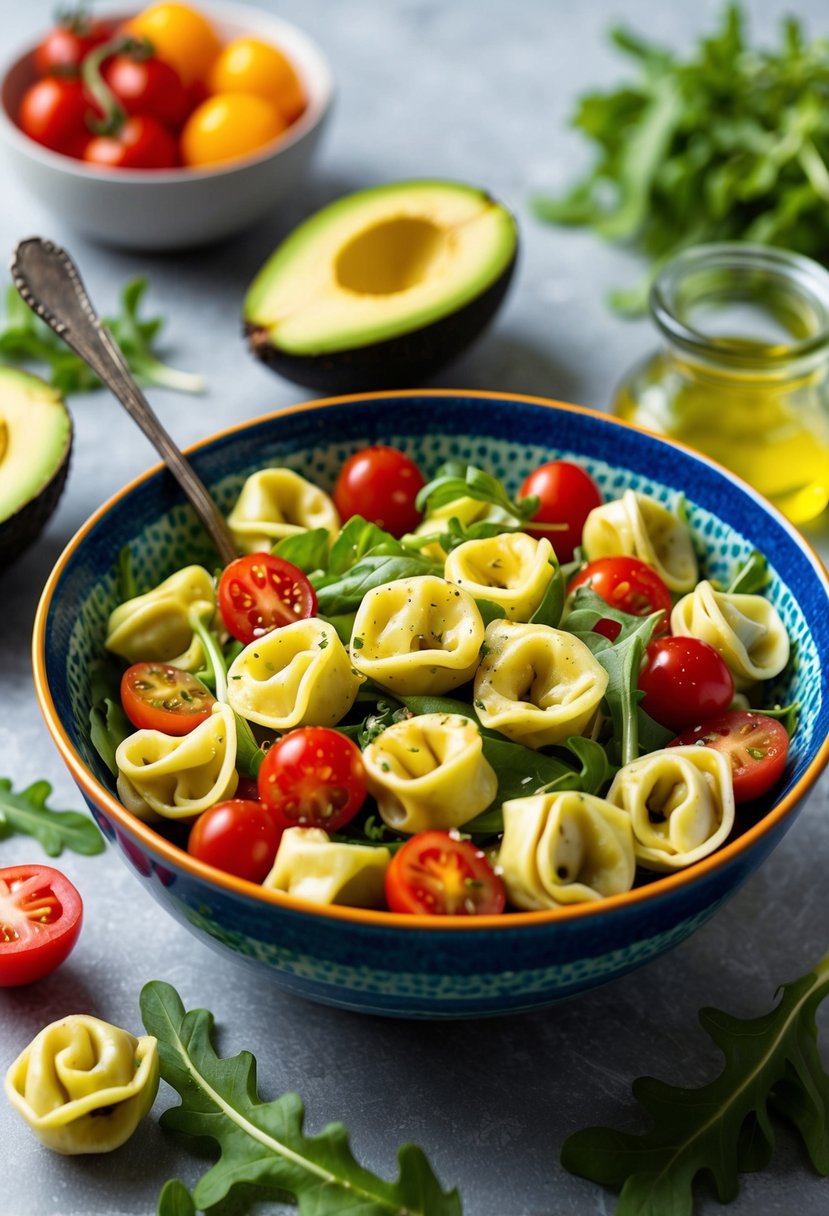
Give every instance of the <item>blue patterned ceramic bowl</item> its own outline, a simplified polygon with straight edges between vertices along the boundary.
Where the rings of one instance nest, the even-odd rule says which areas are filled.
[[[724,577],[754,546],[766,553],[773,575],[770,597],[782,615],[793,643],[794,660],[772,693],[776,699],[801,702],[802,714],[782,789],[759,821],[744,825],[718,852],[691,868],[600,903],[498,917],[430,919],[315,905],[224,876],[199,863],[127,812],[116,799],[110,775],[89,741],[89,664],[102,650],[108,613],[115,606],[116,558],[123,545],[132,547],[139,580],[150,586],[188,561],[216,562],[189,507],[166,471],[157,470],[135,481],[98,511],[70,542],[45,588],[33,637],[36,687],[47,724],[96,821],[158,901],[200,939],[269,973],[278,985],[306,997],[358,1011],[413,1017],[460,1017],[525,1010],[564,999],[630,970],[675,945],[710,917],[766,857],[787,830],[829,758],[829,586],[822,566],[796,531],[753,491],[701,456],[602,415],[541,400],[492,394],[435,391],[358,396],[310,403],[250,422],[193,448],[192,460],[224,509],[230,508],[245,476],[266,464],[285,463],[330,488],[342,461],[357,448],[382,440],[407,450],[427,473],[449,456],[469,460],[502,476],[514,493],[529,470],[552,457],[572,458],[586,466],[609,498],[634,487],[670,505],[685,496],[703,567],[712,578]]]

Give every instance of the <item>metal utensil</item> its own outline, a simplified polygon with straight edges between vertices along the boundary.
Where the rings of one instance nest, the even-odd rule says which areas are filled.
[[[87,294],[76,265],[63,248],[46,239],[35,237],[20,241],[15,248],[11,264],[13,282],[24,301],[94,372],[124,407],[154,446],[181,487],[218,551],[222,564],[226,565],[239,555],[225,520],[203,482],[159,421],[133,377],[117,344],[103,325]]]

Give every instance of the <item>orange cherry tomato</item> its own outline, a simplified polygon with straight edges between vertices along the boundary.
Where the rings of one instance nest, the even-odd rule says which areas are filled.
[[[156,56],[177,70],[185,88],[206,77],[221,48],[220,39],[212,23],[200,12],[188,5],[176,2],[152,4],[125,24],[124,32],[139,38],[145,38],[152,44]]]
[[[306,102],[303,87],[291,62],[277,47],[253,37],[241,37],[227,44],[214,62],[208,78],[208,90],[213,94],[242,92],[255,94],[270,102],[284,117],[288,123],[293,122],[304,110]]]
[[[184,126],[181,136],[181,150],[184,164],[191,167],[201,167],[225,162],[251,155],[273,142],[286,128],[287,122],[272,104],[253,94],[239,93],[224,93],[211,96],[191,114]]]

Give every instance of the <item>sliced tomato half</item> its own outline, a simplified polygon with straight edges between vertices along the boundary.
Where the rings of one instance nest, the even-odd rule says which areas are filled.
[[[684,731],[672,742],[670,746],[695,744],[711,747],[726,754],[731,764],[735,802],[739,803],[751,801],[763,795],[779,781],[783,774],[788,756],[789,740],[786,729],[779,720],[755,711],[732,710]]]
[[[480,849],[470,841],[462,839],[447,831],[431,830],[413,835],[393,856],[386,872],[385,889],[387,902],[391,911],[425,915],[461,915],[500,914],[504,910],[506,899],[504,884]]]
[[[63,874],[51,867],[37,864],[0,868],[0,986],[9,987],[31,983],[50,974],[68,957],[78,937],[82,921],[82,902],[79,892]]]

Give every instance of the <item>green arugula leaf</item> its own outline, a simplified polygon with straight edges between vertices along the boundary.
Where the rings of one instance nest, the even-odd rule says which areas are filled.
[[[758,550],[753,550],[740,568],[736,570],[727,588],[728,594],[756,594],[762,591],[768,584],[770,580],[767,558]]]
[[[0,778],[0,839],[15,833],[30,835],[38,840],[48,857],[58,857],[66,848],[83,855],[92,855],[102,852],[105,847],[103,837],[91,818],[84,813],[68,810],[54,810],[46,804],[53,787],[44,780],[36,781],[18,793],[14,793],[10,779]]]
[[[554,572],[541,602],[530,618],[530,623],[546,625],[555,628],[559,627],[564,607],[566,583],[560,566],[551,563],[554,567]]]
[[[299,1096],[290,1093],[267,1103],[257,1093],[256,1061],[248,1051],[231,1058],[219,1058],[212,1043],[213,1015],[203,1008],[186,1012],[177,991],[167,984],[153,980],[142,989],[140,1004],[145,1030],[157,1038],[162,1078],[180,1094],[181,1104],[162,1113],[161,1126],[201,1140],[212,1140],[219,1148],[219,1158],[194,1187],[192,1199],[198,1209],[207,1209],[225,1198],[238,1184],[251,1183],[295,1197],[301,1216],[455,1216],[461,1216],[461,1202],[456,1190],[445,1193],[421,1149],[408,1143],[398,1151],[399,1175],[394,1182],[385,1181],[362,1167],[353,1156],[343,1124],[330,1124],[314,1137],[303,1133],[304,1110]]]
[[[190,1193],[181,1181],[177,1179],[170,1179],[164,1186],[160,1194],[157,1209],[157,1216],[196,1216],[197,1210]]]
[[[325,569],[327,565],[330,535],[326,528],[317,528],[287,536],[278,542],[272,551],[276,555],[292,563],[309,575]]]
[[[188,616],[188,622],[201,643],[208,662],[208,670],[205,674],[205,682],[214,690],[217,701],[227,704],[227,661],[217,637],[202,619],[195,608],[191,607]],[[236,761],[237,767],[255,780],[265,755],[259,746],[248,721],[234,710],[237,739],[237,750]]]
[[[539,502],[536,495],[512,501],[503,485],[497,478],[475,466],[456,461],[448,461],[440,468],[435,477],[419,491],[416,501],[416,508],[427,517],[439,509],[464,498],[471,498],[489,505],[493,510],[487,513],[487,520],[514,526],[520,526],[533,516],[538,509]]]
[[[99,660],[91,665],[90,672],[89,714],[91,742],[113,775],[117,777],[118,771],[115,756],[118,745],[135,730],[123,710],[120,697],[120,671],[112,660]]]
[[[373,550],[366,554],[343,574],[333,578],[310,579],[316,590],[319,613],[329,619],[356,611],[367,592],[392,581],[429,574],[441,574],[443,565],[420,554],[405,550],[399,553],[389,553]]]

